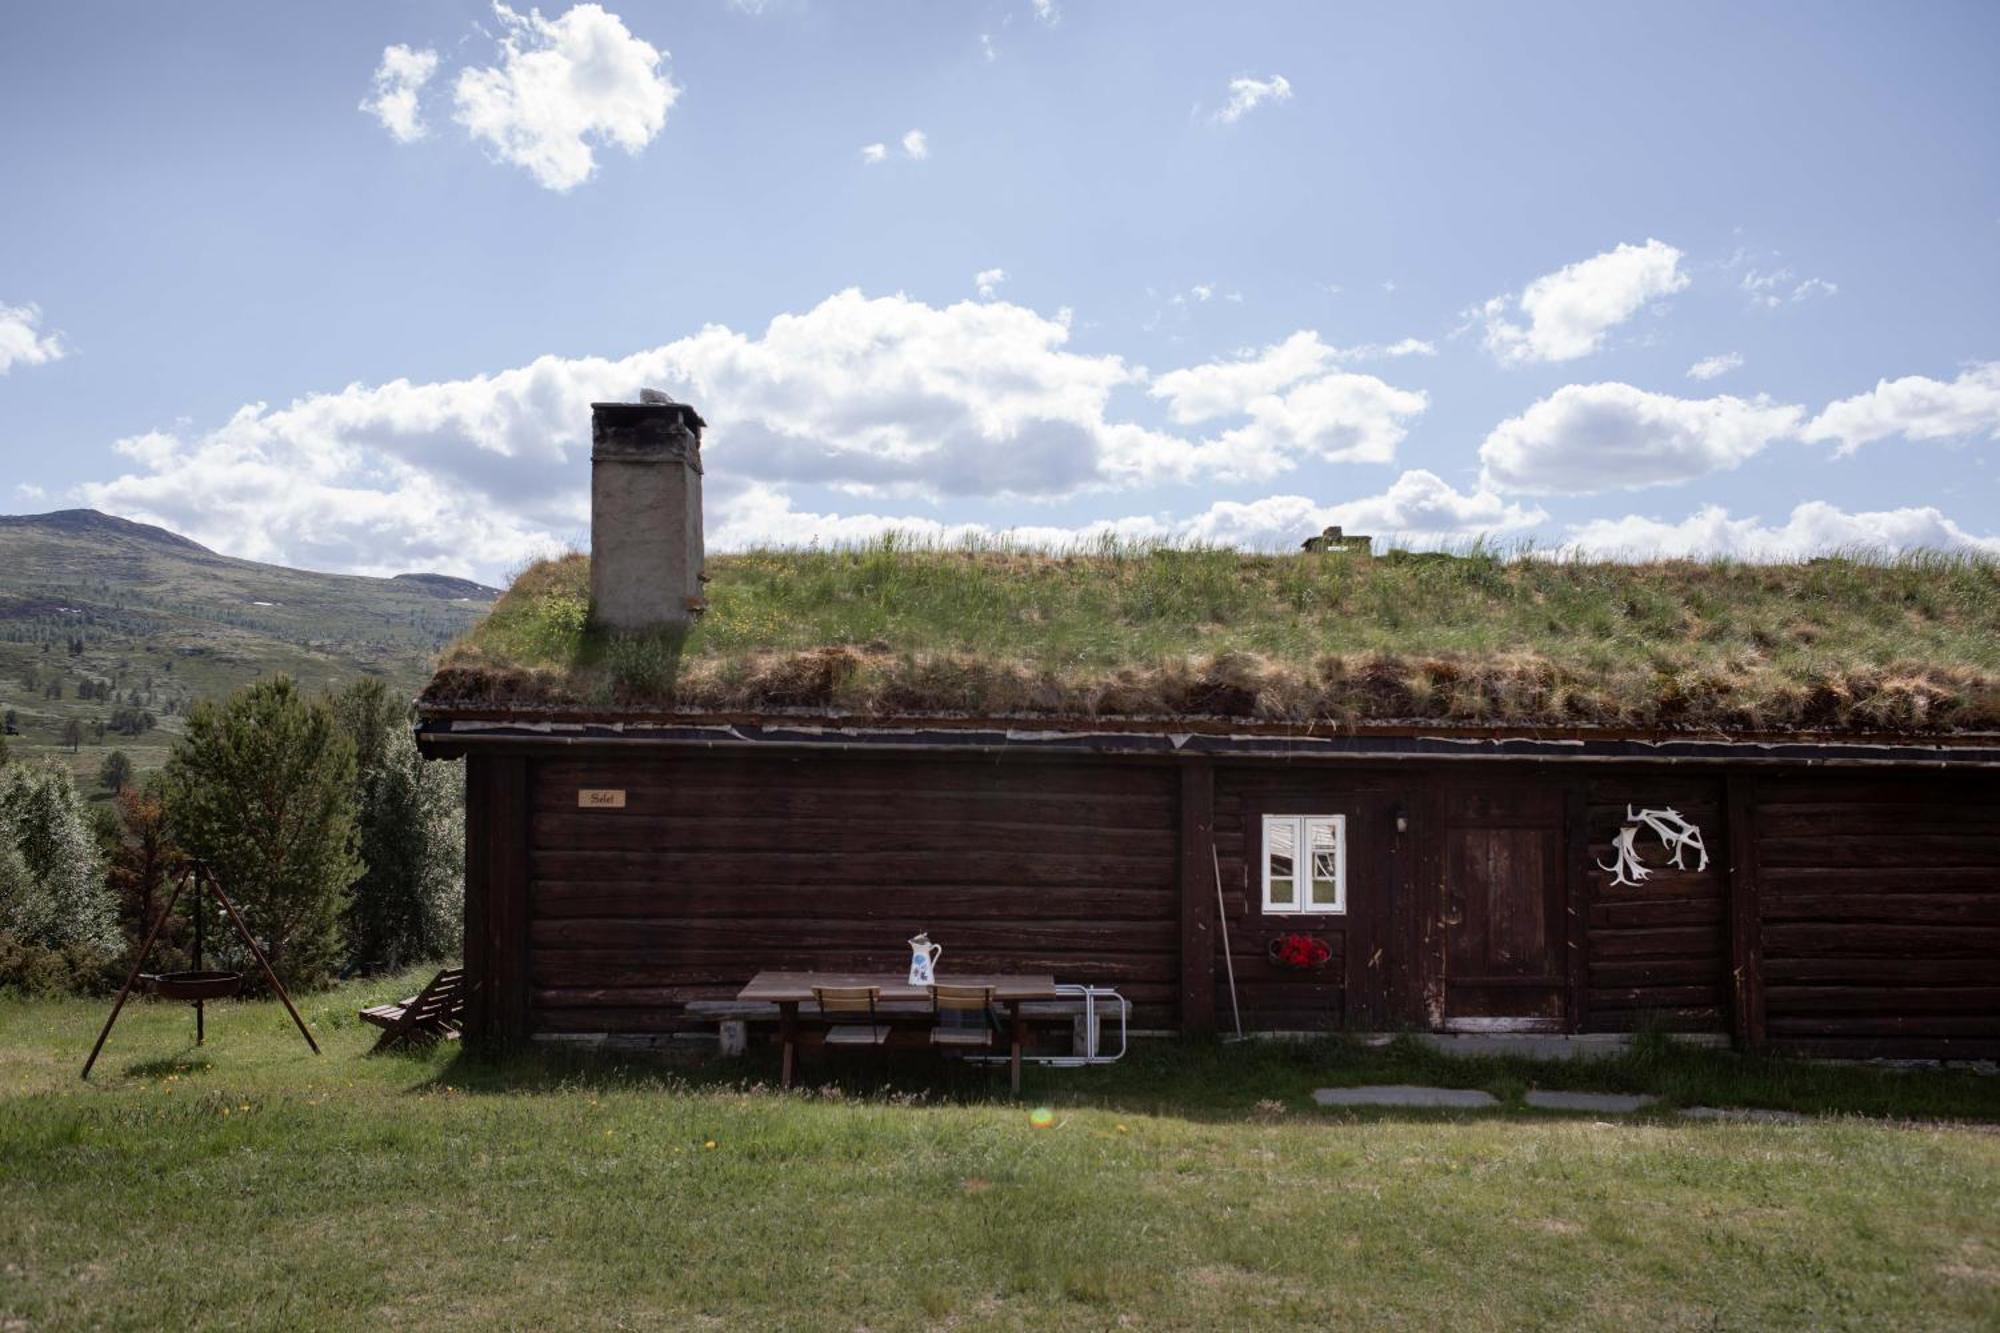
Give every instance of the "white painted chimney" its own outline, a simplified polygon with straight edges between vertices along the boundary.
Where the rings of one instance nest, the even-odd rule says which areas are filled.
[[[591,620],[596,627],[625,631],[683,627],[705,606],[701,583],[703,563],[701,432],[706,424],[693,408],[655,390],[642,390],[639,403],[592,403]]]

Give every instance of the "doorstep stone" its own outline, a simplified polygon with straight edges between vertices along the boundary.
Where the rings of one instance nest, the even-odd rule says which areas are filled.
[[[1525,1104],[1535,1108],[1621,1114],[1637,1111],[1656,1102],[1657,1098],[1649,1095],[1605,1094],[1584,1092],[1531,1090],[1524,1095]]]
[[[1315,1102],[1324,1106],[1374,1106],[1420,1108],[1493,1108],[1500,1104],[1491,1094],[1478,1090],[1441,1088],[1406,1085],[1373,1085],[1364,1087],[1318,1089],[1312,1094]]]

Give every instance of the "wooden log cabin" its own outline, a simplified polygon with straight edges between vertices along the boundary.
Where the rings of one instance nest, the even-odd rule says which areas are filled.
[[[1932,723],[1878,726],[1823,711],[1776,727],[1708,723],[1680,711],[1645,725],[1530,715],[1523,721],[1301,713],[1233,661],[1138,702],[1103,684],[1066,696],[1044,672],[990,713],[923,695],[937,661],[882,653],[879,680],[847,649],[734,660],[700,646],[734,611],[729,567],[700,595],[698,529],[644,552],[623,549],[635,516],[605,513],[618,494],[660,495],[660,487],[604,486],[606,465],[681,468],[698,478],[701,420],[678,403],[599,407],[594,554],[530,571],[421,700],[418,738],[426,755],[467,763],[466,967],[476,982],[468,1035],[489,1040],[682,1030],[689,1001],[728,997],[762,968],[899,970],[907,937],[924,930],[945,947],[939,971],[1029,971],[1117,987],[1133,1002],[1135,1027],[1190,1035],[1250,1031],[1502,1030],[1724,1034],[1743,1047],[1834,1057],[2000,1058],[2000,734],[1989,724],[1993,679],[1960,673],[1961,702],[1932,698]],[[667,623],[674,677],[619,671],[604,643],[539,667],[506,648],[514,618],[586,579],[599,602],[608,587],[669,589],[667,602],[631,614]],[[1028,577],[1011,555],[984,576]],[[1663,831],[1697,833],[1678,858]],[[707,600],[715,623],[683,628]],[[1265,561],[1347,559],[1314,551]],[[1378,698],[1364,673],[1344,688]]]

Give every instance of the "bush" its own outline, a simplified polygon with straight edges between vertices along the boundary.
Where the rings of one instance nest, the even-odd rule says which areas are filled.
[[[427,764],[414,746],[409,705],[391,694],[382,681],[370,679],[357,682],[333,698],[334,712],[355,743],[358,757],[357,803],[361,854],[367,869],[355,884],[345,920],[350,967],[362,971],[392,970],[457,954],[460,945],[463,898],[462,771],[459,765]]]
[[[322,984],[338,969],[343,953],[341,922],[350,887],[365,869],[356,856],[355,747],[324,700],[309,701],[282,675],[239,689],[223,706],[204,701],[189,709],[186,732],[175,745],[162,781],[170,834],[182,850],[211,866],[264,948],[275,971],[289,986]]]
[[[101,859],[82,803],[68,771],[45,764],[0,769],[0,841],[18,864],[0,871],[0,927],[28,945],[58,950],[73,948],[108,956],[119,946],[115,900],[105,882]]]

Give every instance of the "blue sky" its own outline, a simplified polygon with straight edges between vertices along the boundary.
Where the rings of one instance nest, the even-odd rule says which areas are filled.
[[[337,570],[441,569],[492,577],[586,535],[587,402],[659,383],[707,414],[713,544],[1008,530],[1047,542],[1103,531],[1282,548],[1331,521],[1432,545],[1484,535],[1606,552],[1788,556],[1852,545],[2000,548],[2000,79],[2000,9],[1988,4],[1377,6],[693,1],[512,9],[439,3],[13,6],[0,64],[0,437],[10,468],[0,502],[21,513],[82,503],[167,525],[231,553]]]

